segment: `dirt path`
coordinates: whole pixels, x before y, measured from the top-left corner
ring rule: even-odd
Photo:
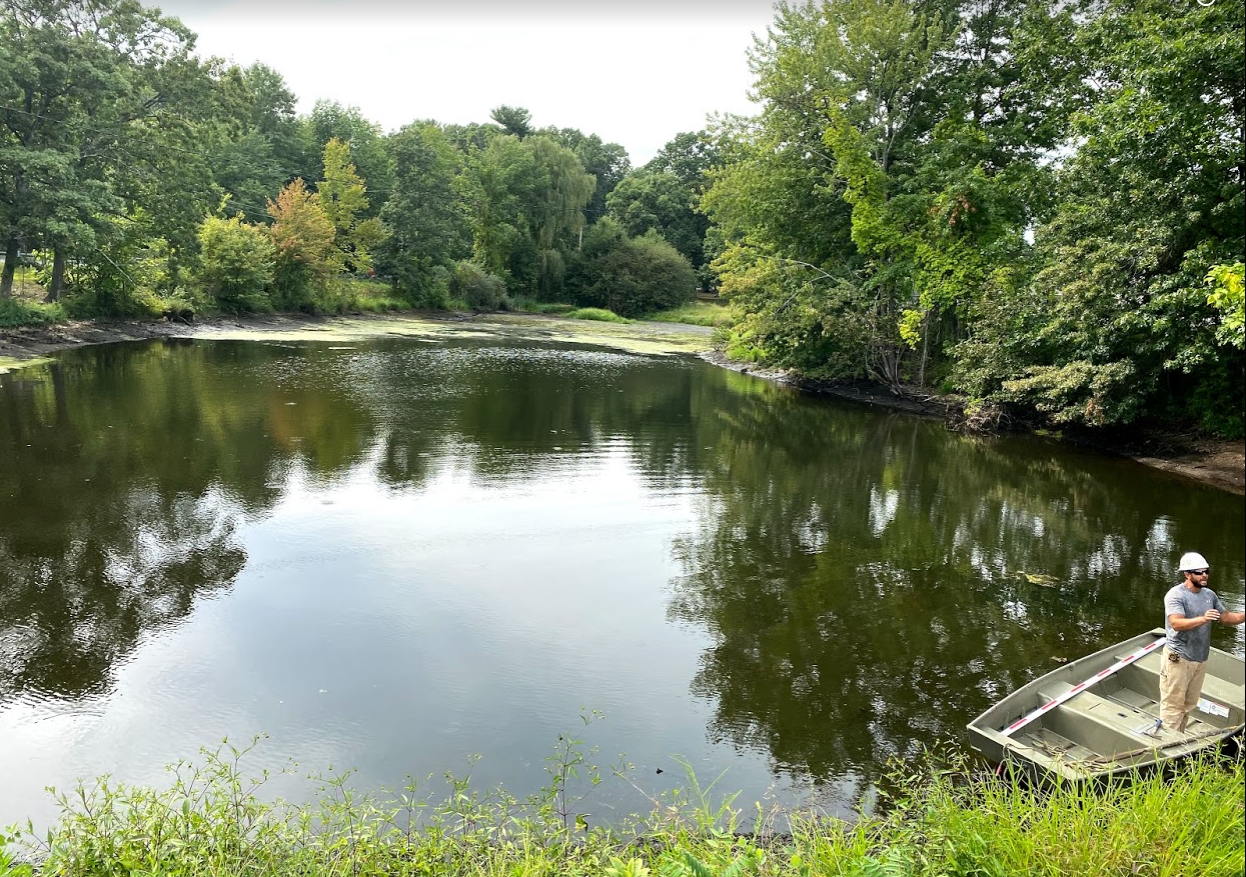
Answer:
[[[313,340],[346,340],[367,337],[432,337],[450,334],[504,339],[553,340],[595,344],[655,355],[694,353],[717,365],[818,392],[890,409],[947,419],[955,410],[956,402],[934,397],[920,399],[900,398],[862,388],[828,386],[804,381],[787,371],[762,369],[730,361],[711,348],[712,331],[706,327],[644,322],[621,324],[571,320],[528,314],[450,315],[440,312],[431,314],[375,315],[340,317],[273,316],[201,319],[192,324],[162,321],[115,320],[79,321],[47,326],[0,330],[0,372],[40,361],[59,351],[86,345],[167,337],[234,339],[283,337]],[[1191,438],[1161,431],[1139,430],[1111,437],[1087,434],[1070,440],[1235,493],[1246,495],[1246,445],[1243,441]]]

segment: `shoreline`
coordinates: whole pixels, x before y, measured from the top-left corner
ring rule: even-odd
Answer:
[[[950,424],[960,419],[964,410],[959,399],[944,396],[900,397],[867,385],[835,385],[804,378],[789,370],[766,368],[730,360],[711,346],[711,330],[699,326],[641,322],[624,324],[577,321],[536,314],[468,314],[410,311],[395,313],[341,316],[261,315],[203,318],[190,323],[133,319],[75,321],[48,325],[0,328],[0,373],[46,361],[50,355],[69,349],[113,342],[167,338],[238,339],[273,335],[328,339],[343,333],[358,337],[416,337],[473,331],[539,340],[566,341],[612,346],[642,354],[692,354],[716,366],[766,379],[817,395],[824,395],[898,412],[939,418]],[[1241,440],[1195,438],[1155,429],[1128,429],[1127,434],[1078,431],[1059,436],[1063,442],[1134,460],[1143,465],[1239,495],[1246,495],[1246,444]]]
[[[1133,460],[1140,464],[1238,495],[1246,495],[1246,442],[1239,440],[1191,437],[1151,428],[1131,428],[1127,436],[1081,430],[1059,435],[1058,440],[1074,446]],[[846,384],[838,385],[805,378],[788,370],[769,368],[729,360],[721,351],[712,350],[697,354],[704,360],[720,367],[781,383],[812,394],[823,395],[893,411],[940,419],[949,424],[963,422],[963,402],[955,397],[932,395],[920,397],[898,397],[880,387]],[[1020,433],[1033,431],[1015,430]]]

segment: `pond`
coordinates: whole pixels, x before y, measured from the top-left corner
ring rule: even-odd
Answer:
[[[604,782],[582,805],[593,821],[608,822],[685,782],[684,765],[746,802],[814,803],[842,816],[868,801],[895,759],[910,762],[940,740],[967,750],[963,724],[1005,693],[1052,666],[1162,624],[1160,602],[1180,553],[1196,549],[1211,559],[1213,586],[1235,610],[1243,607],[1244,498],[1038,437],[956,435],[936,422],[813,397],[689,357],[638,355],[574,344],[444,338],[333,343],[163,340],[80,349],[0,378],[0,822],[53,820],[57,809],[44,789],[107,773],[126,782],[162,784],[165,765],[221,743],[268,735],[247,758],[251,768],[351,769],[355,789],[391,788],[448,772],[525,795],[548,783],[545,768],[561,734],[575,734],[602,767],[630,761],[634,783]],[[1220,628],[1214,643],[1243,655],[1242,628]],[[275,792],[297,798],[302,780],[289,776]]]

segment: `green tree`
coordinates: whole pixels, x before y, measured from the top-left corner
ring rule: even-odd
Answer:
[[[246,90],[239,70],[214,58],[204,62],[192,57],[179,57],[177,61],[146,72],[157,82],[153,87],[166,107],[128,132],[125,144],[107,170],[107,178],[113,189],[126,200],[125,221],[139,223],[146,238],[161,241],[166,256],[165,291],[172,291],[182,284],[183,267],[194,264],[198,229],[204,215],[212,211],[227,193],[216,180],[214,158],[224,145],[242,132],[247,105]],[[103,274],[115,269],[103,255],[113,244],[102,241],[95,254],[78,255],[96,263],[96,270]],[[265,219],[262,199],[257,203],[233,204],[253,220]]]
[[[444,306],[443,280],[450,265],[467,254],[469,236],[464,206],[456,187],[456,179],[461,167],[461,158],[444,133],[435,123],[424,122],[407,125],[389,138],[388,148],[394,162],[394,190],[381,215],[390,234],[378,252],[378,269],[391,278],[396,290],[414,304],[429,307]]]
[[[108,174],[114,163],[127,161],[131,141],[143,139],[149,123],[169,98],[160,88],[162,71],[186,62],[192,36],[177,21],[123,0],[12,0],[0,18],[0,98],[3,127],[0,131],[0,239],[5,247],[5,263],[0,278],[0,298],[10,295],[19,252],[39,246],[52,251],[54,261],[49,296],[58,297],[68,255],[93,249],[98,216],[119,213],[124,202],[109,185]]]
[[[528,139],[524,145],[532,151],[534,164],[539,176],[539,187],[530,211],[530,225],[534,233],[538,254],[537,290],[544,298],[553,299],[561,292],[564,277],[565,251],[579,248],[585,221],[584,210],[595,190],[596,182],[592,175],[586,173],[576,154],[549,137],[538,135]]]
[[[204,289],[223,310],[237,312],[270,310],[271,306],[266,291],[274,276],[275,251],[267,230],[261,226],[245,223],[238,214],[228,218],[209,216],[202,223],[199,233],[201,260],[198,278]]]
[[[373,267],[371,253],[384,235],[382,224],[378,217],[363,218],[369,203],[364,185],[349,160],[349,148],[334,137],[325,146],[323,159],[324,177],[317,185],[318,201],[335,229],[335,242],[340,255],[338,268],[345,268],[355,273],[369,273]]]
[[[759,41],[751,57],[764,112],[751,124],[727,123],[714,145],[721,162],[699,204],[718,225],[724,241],[715,263],[724,292],[734,298],[738,320],[730,348],[740,355],[798,366],[829,378],[871,378],[898,389],[905,382],[927,383],[931,358],[946,372],[945,349],[962,336],[974,311],[1025,258],[1024,232],[1032,219],[1039,147],[1024,126],[999,121],[1026,99],[1003,86],[1017,10],[1003,1],[981,5],[919,4],[898,0],[846,0],[805,6],[780,5],[767,40]],[[673,167],[685,166],[688,149],[674,149]]]
[[[678,134],[663,146],[645,168],[671,174],[697,195],[702,194],[709,182],[706,173],[722,164],[724,155],[719,145],[709,131],[703,130],[696,132],[684,132]]]
[[[863,377],[878,319],[872,318],[861,276],[867,265],[851,239],[851,209],[835,182],[836,160],[822,140],[827,120],[821,95],[826,87],[838,84],[837,72],[821,63],[815,52],[823,25],[817,6],[806,9],[779,5],[768,39],[758,41],[750,57],[763,110],[756,120],[725,120],[714,134],[723,161],[708,174],[710,183],[699,204],[716,226],[721,242],[713,267],[719,278],[720,292],[731,300],[735,322],[728,345],[733,356],[797,367],[808,373],[841,378]]]
[[[577,302],[586,306],[603,307],[623,316],[635,317],[678,306],[695,298],[696,278],[691,266],[685,257],[653,230],[637,238],[628,238],[616,224],[607,219],[598,224],[591,249],[592,255],[584,271],[585,284],[576,293]]]
[[[538,173],[533,152],[514,135],[498,135],[490,138],[484,149],[471,149],[466,156],[464,170],[456,186],[467,206],[471,225],[473,261],[490,273],[502,278],[509,285],[530,286],[535,272],[535,244],[532,238],[528,212],[537,201],[539,189]]]
[[[231,68],[227,73],[231,104],[222,115],[228,120],[212,139],[211,164],[216,182],[238,204],[259,217],[266,201],[296,177],[310,178],[314,163],[309,130],[295,116],[296,99],[280,73],[260,62],[245,69]]]
[[[1208,296],[1208,302],[1218,309],[1222,316],[1222,323],[1216,333],[1219,340],[1241,350],[1246,344],[1246,291],[1244,281],[1246,266],[1241,261],[1233,265],[1218,265],[1212,267],[1204,281],[1214,288]]]
[[[1189,4],[1175,8],[1158,2],[1108,3],[1056,10],[1033,24],[1044,69],[1073,71],[1054,78],[1045,97],[1061,106],[1067,157],[1056,172],[1057,198],[1052,214],[1035,232],[1041,272],[1014,309],[1025,314],[1029,329],[1023,339],[998,338],[986,325],[964,359],[972,367],[991,361],[987,395],[1037,410],[1057,422],[1102,425],[1169,416],[1224,433],[1242,434],[1242,352],[1219,342],[1217,312],[1208,302],[1203,280],[1214,265],[1239,262],[1246,243],[1246,207],[1241,139],[1246,103],[1246,73],[1240,63],[1246,14],[1237,4]]]
[[[485,273],[480,267],[468,261],[463,261],[456,265],[450,280],[450,294],[461,300],[475,310],[496,310],[505,301],[506,287],[499,277]]]
[[[287,175],[279,182],[283,185],[305,172],[312,157],[307,127],[301,124],[296,113],[297,98],[280,72],[258,61],[243,70],[243,78],[252,95],[250,124],[266,139],[276,168]]]
[[[490,116],[506,133],[514,136],[521,140],[533,133],[530,111],[523,108],[501,105],[491,111]]]
[[[393,167],[379,126],[365,118],[357,107],[345,107],[333,101],[318,100],[306,122],[309,130],[313,156],[321,156],[325,145],[334,137],[350,147],[350,159],[371,194],[365,216],[377,216],[393,188]]]
[[[704,262],[703,245],[704,236],[709,224],[707,218],[694,210],[695,193],[673,174],[644,167],[627,175],[607,198],[608,214],[619,222],[629,235],[637,236],[651,230],[655,231],[675,247],[696,269]]]
[[[586,135],[578,129],[548,127],[540,132],[572,150],[580,160],[585,172],[595,176],[596,184],[593,194],[585,208],[588,221],[595,221],[606,214],[606,201],[609,195],[630,170],[630,161],[624,147],[616,143],[606,143],[596,134]]]

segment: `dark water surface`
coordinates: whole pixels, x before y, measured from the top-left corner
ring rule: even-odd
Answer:
[[[688,359],[646,357],[565,346],[380,341],[337,345],[167,341],[73,350],[51,365],[0,375],[0,822],[55,816],[45,785],[68,788],[79,775],[161,784],[164,765],[208,745],[270,734],[250,758],[252,767],[357,768],[354,787],[394,788],[407,777],[471,772],[476,783],[525,794],[545,784],[544,761],[566,730],[599,747],[603,765],[625,752],[644,791],[658,793],[682,781],[676,755],[691,763],[699,779],[754,799],[813,800],[845,814],[881,780],[889,760],[945,738],[965,747],[964,722],[1034,674],[1162,623],[1160,601],[1180,552],[1198,549],[1211,560],[1213,585],[1233,609],[1243,607],[1244,498],[1036,438],[967,438],[932,422],[824,401]],[[644,804],[628,785],[607,782],[582,806],[601,822]],[[1215,644],[1243,655],[1242,628],[1218,628]],[[584,728],[584,709],[606,714]]]

